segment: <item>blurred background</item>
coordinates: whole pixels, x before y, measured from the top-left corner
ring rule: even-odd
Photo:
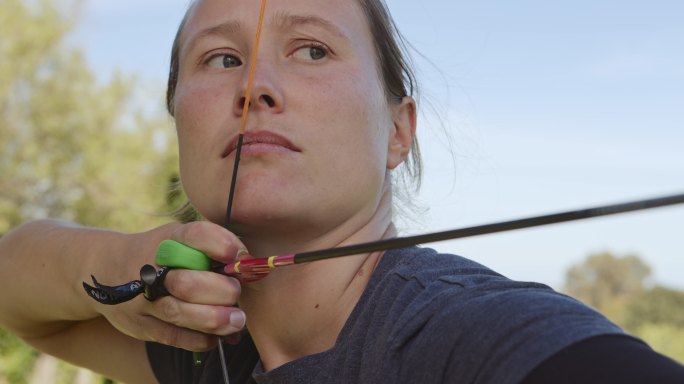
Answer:
[[[427,0],[420,3],[388,0],[388,4],[413,53],[421,85],[419,135],[426,166],[423,186],[401,224],[403,234],[415,234],[684,192],[684,23],[684,3],[676,1],[580,0],[561,4],[528,0],[517,1],[487,0],[475,3],[456,0]],[[165,214],[178,205],[180,198],[165,191],[177,178],[175,130],[163,107],[170,45],[189,0],[0,0],[0,235],[26,220],[54,217],[125,231],[140,231],[170,220]],[[460,254],[478,261],[514,279],[540,281],[585,301],[663,353],[684,363],[684,207],[680,206],[429,245],[441,251]],[[0,328],[0,383],[103,383],[106,379],[39,354]]]

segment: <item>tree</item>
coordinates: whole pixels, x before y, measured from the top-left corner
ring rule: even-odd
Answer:
[[[38,355],[36,351],[28,347],[19,339],[0,328],[0,384],[10,383],[17,384],[25,382],[26,376],[26,372],[30,371]]]
[[[683,327],[665,323],[656,324],[652,323],[644,323],[634,330],[633,334],[647,342],[653,349],[677,361],[681,364],[684,364],[684,329]]]
[[[627,330],[647,341],[653,348],[684,364],[684,292],[661,286],[655,286],[630,300],[625,309],[624,322],[623,324]]]
[[[113,228],[124,231],[142,230],[170,220],[165,214],[177,199],[166,198],[166,190],[171,180],[177,179],[177,160],[174,131],[163,110],[163,98],[160,91],[153,109],[148,102],[142,103],[132,77],[118,75],[101,85],[88,67],[81,50],[68,44],[66,38],[74,24],[73,15],[77,14],[80,0],[1,0],[0,6],[0,148],[0,236],[16,225],[29,220],[46,217],[64,218],[88,225]],[[28,382],[39,354],[0,328],[0,384],[7,383],[19,384]],[[42,357],[39,365],[59,370],[54,382],[73,382],[81,374],[64,363],[45,365]]]
[[[684,330],[684,292],[658,285],[645,291],[630,301],[626,308],[625,325],[628,329],[635,329],[644,324],[668,324]]]
[[[565,292],[594,307],[629,332],[647,342],[656,350],[684,364],[684,292],[661,286],[648,287],[647,280],[650,275],[650,267],[636,255],[618,257],[606,252],[588,256],[584,261],[569,268],[566,274]]]
[[[652,271],[637,255],[630,255],[618,257],[608,252],[589,255],[582,263],[570,267],[566,273],[565,291],[571,295],[611,317],[618,317],[622,306],[630,297],[641,292],[645,289],[646,281]]]
[[[49,0],[37,1],[4,0],[0,17],[0,104],[0,212],[0,234],[27,220],[44,217],[60,217],[86,224],[134,231],[156,224],[162,220],[159,215],[165,203],[164,191],[175,168],[175,153],[170,122],[161,111],[162,99],[160,94],[157,110],[145,113],[145,105],[138,105],[132,79],[117,74],[108,84],[100,85],[88,67],[80,50],[67,45],[65,38],[73,23],[66,15],[75,14],[73,6],[65,11]]]

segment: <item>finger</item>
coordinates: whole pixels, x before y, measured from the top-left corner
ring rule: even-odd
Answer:
[[[179,327],[190,329],[204,333],[224,336],[238,331],[244,328],[246,321],[246,317],[244,313],[241,309],[234,307],[205,305],[185,302],[177,299],[171,296],[167,296],[155,301],[150,308],[150,314],[163,322],[169,323]]]
[[[246,249],[243,243],[234,234],[222,227],[210,222],[202,221],[197,221],[180,226],[172,233],[171,238],[189,246],[201,250],[209,257],[217,261],[225,263],[233,261],[240,250]]]
[[[190,303],[224,306],[231,306],[236,305],[241,292],[241,286],[237,279],[224,275],[208,271],[195,271],[179,269],[173,269],[167,274],[164,285],[168,292],[173,296],[183,301]]]
[[[216,336],[185,328],[180,327],[160,320],[151,316],[145,316],[140,319],[140,324],[145,330],[144,340],[151,341],[184,349],[186,350],[199,352],[211,350],[216,346],[217,342]]]
[[[151,341],[195,351],[201,351],[210,349],[214,347],[216,336],[205,333],[196,330],[180,327],[175,325],[161,320],[149,313],[150,306],[146,305],[146,314],[141,314],[133,315],[120,312],[114,312],[113,316],[108,316],[106,320],[122,333],[137,339],[145,341]],[[126,306],[130,302],[122,305]]]

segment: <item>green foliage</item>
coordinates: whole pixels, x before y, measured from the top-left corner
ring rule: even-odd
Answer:
[[[634,334],[649,343],[653,349],[683,364],[684,364],[684,329],[680,326],[663,322],[664,323],[642,323],[634,332]]]
[[[684,364],[684,292],[661,286],[656,286],[645,291],[628,302],[624,310],[624,320],[622,324],[630,332],[646,341],[656,350]]]
[[[0,328],[0,383],[3,383],[3,379],[9,383],[18,384],[26,383],[27,377],[26,372],[30,372],[33,365],[39,353],[27,346],[22,340]]]
[[[66,37],[74,25],[73,15],[77,15],[81,0],[0,0],[0,143],[0,236],[21,222],[44,217],[56,217],[75,221],[82,224],[128,231],[144,230],[170,220],[168,214],[183,198],[167,198],[166,191],[177,173],[177,154],[174,131],[170,120],[164,111],[163,92],[159,88],[153,97],[141,94],[132,77],[116,75],[104,84],[99,83],[85,61],[82,51],[68,44]],[[39,354],[12,335],[0,329],[0,384],[27,382]],[[73,382],[77,372],[74,367],[60,363],[55,382]]]
[[[19,0],[3,0],[0,16],[0,96],[0,188],[0,234],[25,221],[43,217],[60,217],[84,224],[132,231],[146,228],[166,220],[159,213],[168,211],[164,192],[175,172],[176,164],[175,136],[169,120],[162,111],[163,99],[160,91],[153,113],[133,87],[133,79],[116,74],[108,84],[100,85],[88,67],[80,50],[66,44],[65,37],[72,23],[67,16],[75,13],[74,9],[61,10],[50,1],[29,2],[30,6]]]
[[[650,275],[651,271],[649,266],[644,263],[638,256],[632,255],[619,257],[607,252],[589,255],[584,262],[570,267],[566,273],[565,291],[571,295],[581,300],[591,306],[609,315],[615,315],[620,309],[614,308],[616,304],[620,304],[634,295],[642,292],[645,286],[646,280]]]
[[[684,364],[684,292],[661,286],[648,287],[646,283],[650,273],[650,267],[637,256],[633,255],[619,257],[606,252],[589,256],[582,262],[569,268],[566,274],[565,292],[594,307],[626,330],[650,344],[654,349]]]
[[[684,330],[684,292],[661,286],[656,286],[647,290],[629,302],[625,309],[625,327],[630,330],[637,329],[644,324],[651,324],[656,325],[667,324]]]

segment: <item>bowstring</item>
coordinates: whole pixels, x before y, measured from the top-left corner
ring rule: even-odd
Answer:
[[[239,132],[235,158],[232,175],[224,223],[224,227],[228,229],[231,219],[232,209],[235,192],[235,188],[237,183],[237,174],[239,166],[241,151],[243,145],[244,135],[246,128],[247,118],[250,105],[256,67],[257,56],[260,43],[263,20],[265,12],[265,8],[267,0],[262,0],[255,40],[254,48],[252,52],[249,71],[247,89],[246,87],[245,100],[243,106],[241,124]]]
[[[241,124],[235,154],[235,158],[231,180],[225,218],[224,219],[224,228],[229,229],[231,221],[232,208],[235,194],[235,189],[237,182],[237,175],[246,126],[248,113],[251,101],[251,95],[255,76],[257,55],[258,53],[265,10],[267,0],[261,0],[261,5],[254,45],[251,57],[248,80],[242,114]],[[225,384],[229,384],[229,380],[226,357],[225,356],[221,338],[218,336],[218,346],[222,372]]]

